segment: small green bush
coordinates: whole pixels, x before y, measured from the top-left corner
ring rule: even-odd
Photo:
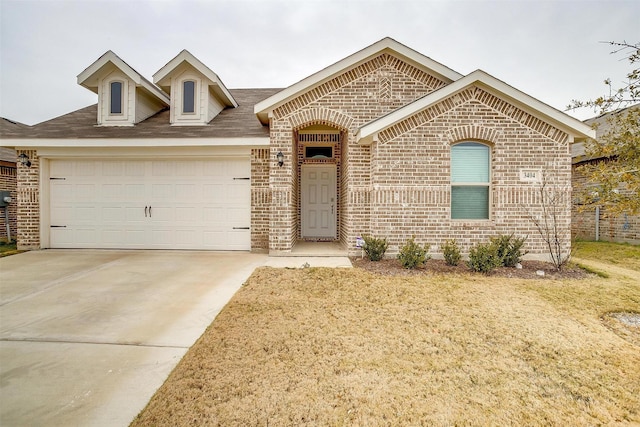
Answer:
[[[423,248],[415,242],[415,236],[410,238],[401,249],[397,257],[403,267],[409,269],[413,269],[425,263],[431,257],[427,254],[431,245],[425,244]]]
[[[522,258],[527,252],[522,250],[522,248],[526,240],[526,237],[517,238],[513,233],[509,235],[499,235],[491,238],[491,243],[497,246],[498,256],[501,261],[501,265],[508,267],[515,267],[520,262]]]
[[[460,250],[455,239],[451,240],[447,240],[442,247],[444,257],[447,264],[453,266],[457,266],[461,258]]]
[[[498,245],[492,242],[484,243],[485,244],[480,243],[472,247],[469,254],[469,260],[467,264],[470,269],[476,272],[487,274],[496,268],[502,265],[502,261],[498,254]]]
[[[386,238],[376,238],[372,236],[363,236],[364,243],[363,249],[370,261],[378,261],[382,259],[388,247],[388,244]]]

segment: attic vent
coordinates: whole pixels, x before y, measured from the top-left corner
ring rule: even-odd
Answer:
[[[299,142],[310,143],[336,143],[340,142],[340,133],[316,133],[308,134],[304,133],[298,135]]]

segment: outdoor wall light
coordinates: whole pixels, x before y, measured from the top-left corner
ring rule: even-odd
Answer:
[[[28,156],[24,153],[21,153],[18,157],[18,159],[22,165],[28,167],[28,168],[31,167],[31,163]]]
[[[282,167],[284,163],[284,156],[282,152],[280,151],[279,151],[276,156],[277,158],[279,168],[280,167]]]

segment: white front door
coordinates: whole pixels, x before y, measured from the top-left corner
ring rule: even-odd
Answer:
[[[302,165],[301,170],[301,225],[303,238],[336,238],[337,209],[336,190],[336,165]]]

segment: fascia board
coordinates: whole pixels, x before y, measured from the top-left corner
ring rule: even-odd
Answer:
[[[462,75],[406,46],[390,38],[385,38],[374,44],[343,59],[304,79],[268,98],[254,105],[254,112],[262,123],[268,123],[268,113],[303,92],[307,91],[324,83],[334,77],[349,70],[386,51],[396,55],[423,69],[427,69],[435,73],[440,77],[451,82],[460,79]]]
[[[111,147],[115,148],[138,147],[212,147],[234,146],[255,147],[264,147],[270,145],[270,137],[259,137],[245,138],[239,137],[237,138],[154,138],[132,139],[96,138],[78,139],[6,139],[0,140],[0,146],[21,149],[46,148],[44,147],[69,148],[104,148]]]
[[[77,77],[78,84],[86,87],[85,82],[91,78],[95,74],[100,71],[101,68],[109,62],[113,63],[113,64],[138,85],[141,83],[141,75],[138,73],[121,59],[113,52],[110,49],[97,60],[81,73]]]
[[[186,50],[183,50],[158,71],[153,76],[154,83],[161,86],[165,86],[169,85],[168,79],[173,71],[185,61],[211,82],[211,86],[214,86],[214,90],[219,97],[229,106],[238,107],[237,102],[230,93],[217,74]]]
[[[361,144],[370,144],[378,133],[448,97],[467,88],[472,85],[476,85],[499,97],[505,97],[514,104],[537,117],[552,122],[573,135],[583,138],[595,138],[595,131],[580,121],[512,87],[481,70],[476,70],[468,75],[401,108],[361,127],[356,134],[356,141]]]
[[[249,146],[189,146],[185,147],[126,147],[122,148],[110,147],[81,148],[71,147],[41,147],[37,148],[37,155],[42,158],[48,159],[63,158],[120,158],[124,159],[131,158],[158,158],[189,159],[210,157],[243,156],[249,157],[253,147]]]
[[[77,76],[78,84],[91,90],[97,92],[96,90],[93,90],[91,85],[86,84],[87,80],[91,79],[94,75],[100,71],[106,64],[110,62],[121,71],[139,87],[142,87],[155,96],[167,105],[169,105],[169,97],[161,90],[146,79],[120,58],[113,52],[110,49],[91,65]]]

